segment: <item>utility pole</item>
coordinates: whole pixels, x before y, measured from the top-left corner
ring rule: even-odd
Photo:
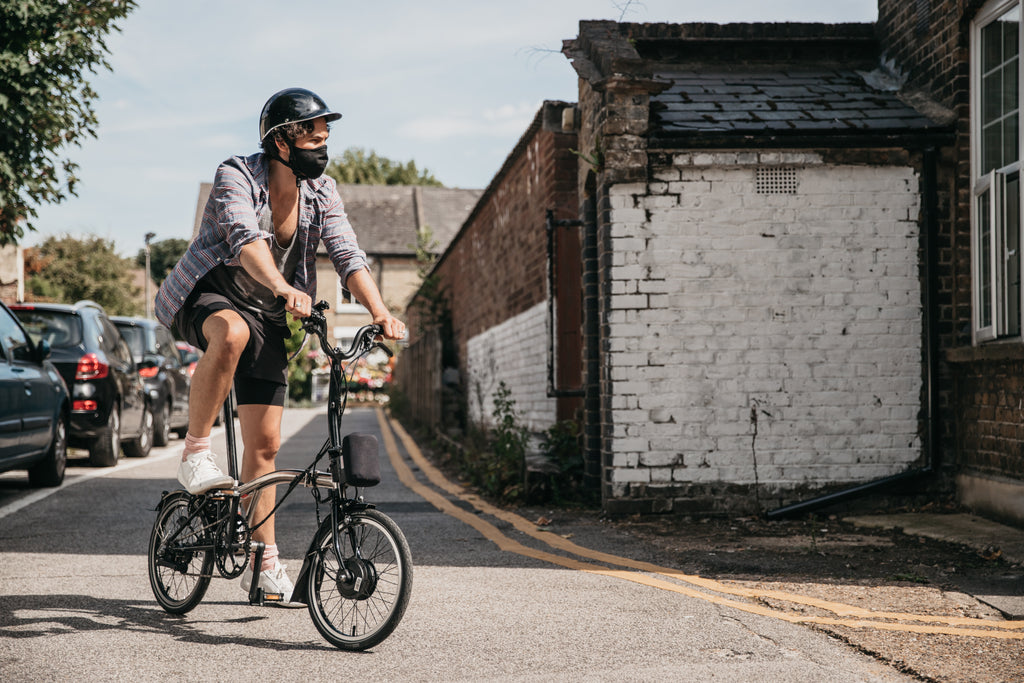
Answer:
[[[151,270],[150,265],[150,242],[156,235],[152,232],[147,232],[144,237],[145,247],[145,315],[147,319],[152,319],[152,303],[150,293]]]

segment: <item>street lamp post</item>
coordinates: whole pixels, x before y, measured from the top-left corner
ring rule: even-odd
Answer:
[[[150,295],[150,281],[151,277],[150,260],[150,242],[156,235],[152,232],[147,232],[144,237],[145,247],[145,310],[146,319],[152,319],[152,303]]]

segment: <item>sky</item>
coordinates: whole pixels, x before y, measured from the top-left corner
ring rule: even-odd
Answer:
[[[311,88],[344,117],[332,126],[328,152],[337,157],[348,147],[358,147],[401,162],[412,160],[450,187],[485,189],[545,100],[577,101],[577,74],[560,51],[563,40],[577,37],[580,19],[609,19],[636,22],[873,22],[877,17],[877,0],[560,0],[396,0],[372,2],[288,0],[139,0],[139,5],[106,40],[112,71],[101,71],[88,79],[96,92],[97,137],[63,153],[80,165],[77,194],[58,205],[44,205],[22,243],[31,246],[52,235],[97,236],[113,240],[120,255],[133,258],[143,246],[146,232],[157,234],[153,241],[190,237],[200,182],[210,182],[219,163],[231,155],[258,152],[258,118],[264,102],[276,91],[289,87]]]

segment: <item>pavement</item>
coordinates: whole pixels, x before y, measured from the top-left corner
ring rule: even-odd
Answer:
[[[901,529],[903,533],[961,545],[971,548],[988,557],[1000,557],[1007,562],[1024,566],[1024,529],[1013,527],[970,514],[962,513],[941,514],[908,512],[904,513],[850,516],[843,519],[856,526],[890,530]],[[1015,573],[1001,578],[991,578],[960,586],[963,590],[982,602],[995,608],[1011,619],[1024,619],[1024,575]]]

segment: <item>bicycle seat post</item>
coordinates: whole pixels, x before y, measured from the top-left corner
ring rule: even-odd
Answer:
[[[225,400],[223,409],[224,413],[225,432],[227,449],[228,473],[236,482],[240,480],[237,459],[237,453],[235,432],[234,425],[234,414],[235,410],[234,401],[234,392],[230,390]]]

